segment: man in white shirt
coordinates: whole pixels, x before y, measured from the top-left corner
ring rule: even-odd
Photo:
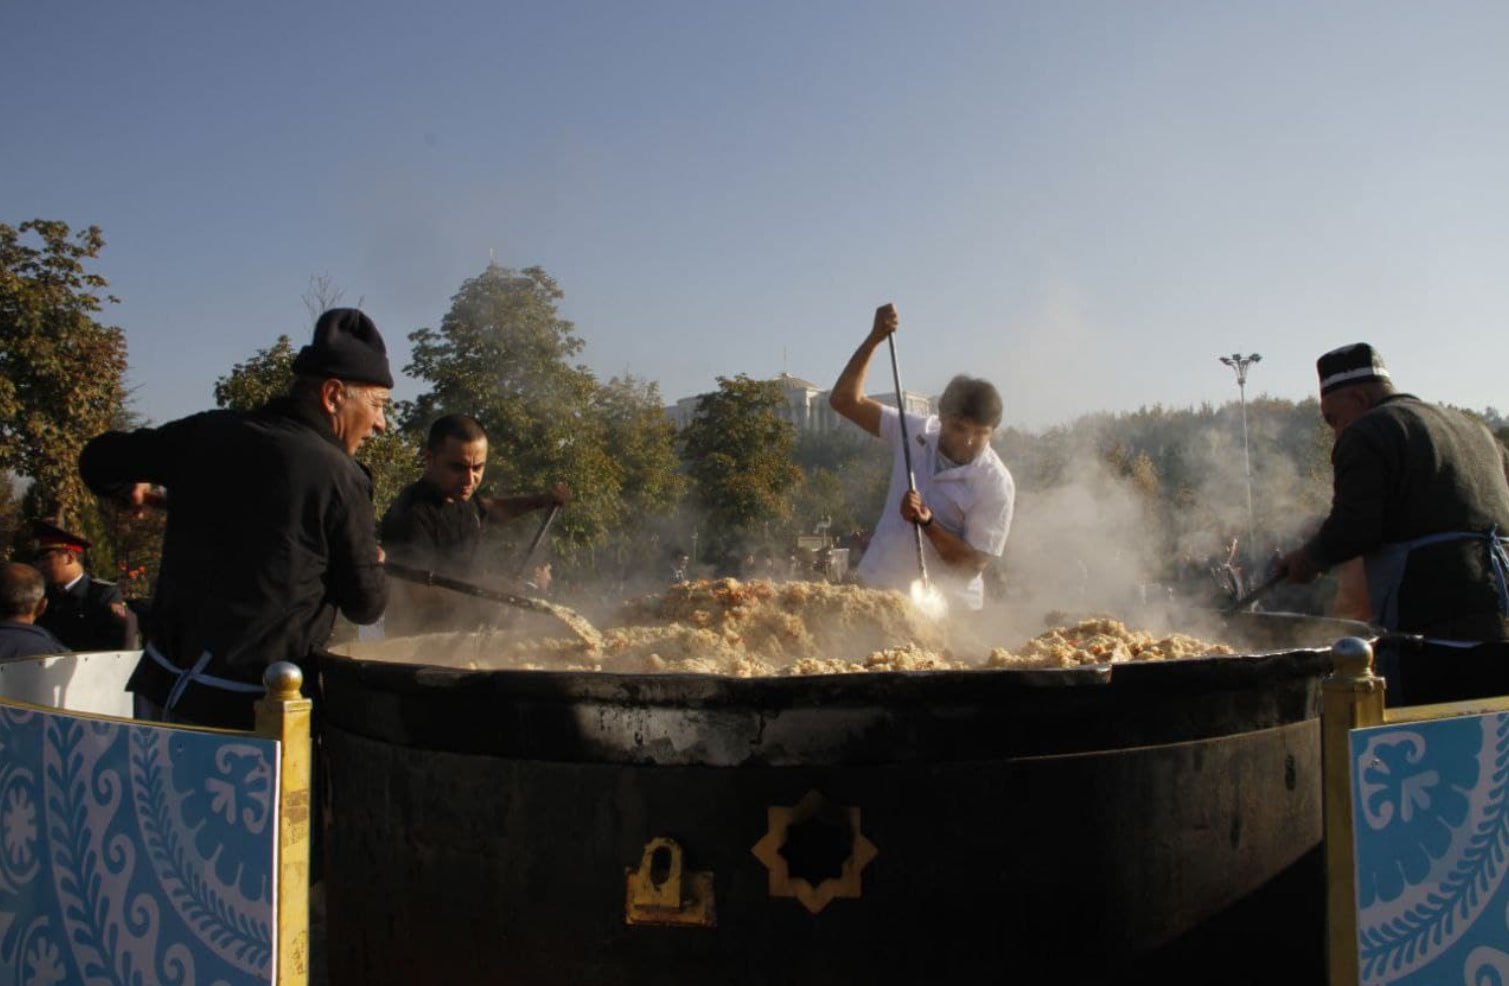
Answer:
[[[1015,482],[989,443],[1001,417],[1001,399],[989,382],[961,375],[952,380],[939,401],[939,416],[906,415],[906,429],[914,468],[916,492],[910,492],[901,440],[901,412],[864,395],[864,384],[874,351],[898,328],[899,316],[893,304],[878,308],[871,331],[852,356],[831,391],[830,403],[836,412],[893,446],[894,462],[887,502],[898,506],[883,513],[857,571],[865,585],[906,590],[919,576],[913,525],[920,525],[928,575],[951,600],[976,611],[983,606],[983,570],[1003,552],[1013,512]]]

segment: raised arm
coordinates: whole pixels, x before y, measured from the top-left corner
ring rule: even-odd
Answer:
[[[481,498],[480,502],[486,514],[486,520],[490,523],[505,522],[533,511],[554,506],[563,507],[570,503],[572,495],[568,486],[562,482],[555,482],[550,489],[536,493],[494,498]]]
[[[864,386],[871,360],[875,351],[898,327],[899,317],[895,304],[886,304],[877,309],[871,331],[850,358],[830,392],[829,404],[837,413],[858,425],[872,435],[879,437],[882,404],[864,395]]]

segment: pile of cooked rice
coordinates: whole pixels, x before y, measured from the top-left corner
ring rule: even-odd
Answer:
[[[1059,668],[1216,655],[1230,655],[1236,652],[1227,645],[1209,643],[1189,635],[1177,633],[1158,639],[1148,632],[1131,630],[1119,621],[1107,618],[1085,619],[1071,626],[1053,628],[1031,639],[1014,652],[1001,648],[991,649],[984,667],[1006,669]]]
[[[1110,619],[1092,619],[1048,630],[1013,650],[994,648],[983,658],[965,659],[950,650],[948,621],[929,617],[898,592],[817,582],[743,581],[727,578],[684,583],[626,603],[597,641],[584,636],[539,636],[562,631],[561,625],[535,621],[523,635],[518,630],[399,639],[363,649],[363,656],[482,669],[597,671],[620,673],[700,673],[745,677],[835,674],[880,671],[1055,668],[1233,653],[1232,648],[1176,633],[1159,639]]]

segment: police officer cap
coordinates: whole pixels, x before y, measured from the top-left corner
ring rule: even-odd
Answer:
[[[79,554],[91,546],[91,542],[46,521],[35,520],[31,522],[32,534],[37,543],[36,552],[38,556],[46,552],[60,548]]]
[[[1389,380],[1390,376],[1380,355],[1368,343],[1356,343],[1336,349],[1321,356],[1316,362],[1322,397],[1339,388],[1356,384]]]
[[[296,375],[327,379],[331,378],[392,388],[393,382],[384,342],[372,320],[358,309],[336,308],[324,312],[317,321],[312,342],[301,349],[294,362],[293,369]]]

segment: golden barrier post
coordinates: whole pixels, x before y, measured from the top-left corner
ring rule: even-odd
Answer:
[[[1355,861],[1353,850],[1349,731],[1384,723],[1384,680],[1372,673],[1373,650],[1365,639],[1350,637],[1338,641],[1332,646],[1333,672],[1322,682],[1322,755],[1327,897],[1328,979],[1331,986],[1355,986],[1359,981],[1356,916]]]
[[[260,736],[280,742],[281,753],[278,831],[277,914],[276,982],[281,986],[307,986],[309,935],[309,879],[312,767],[311,732],[312,702],[301,695],[303,672],[290,662],[276,662],[264,672],[265,697],[256,703],[255,731]]]

